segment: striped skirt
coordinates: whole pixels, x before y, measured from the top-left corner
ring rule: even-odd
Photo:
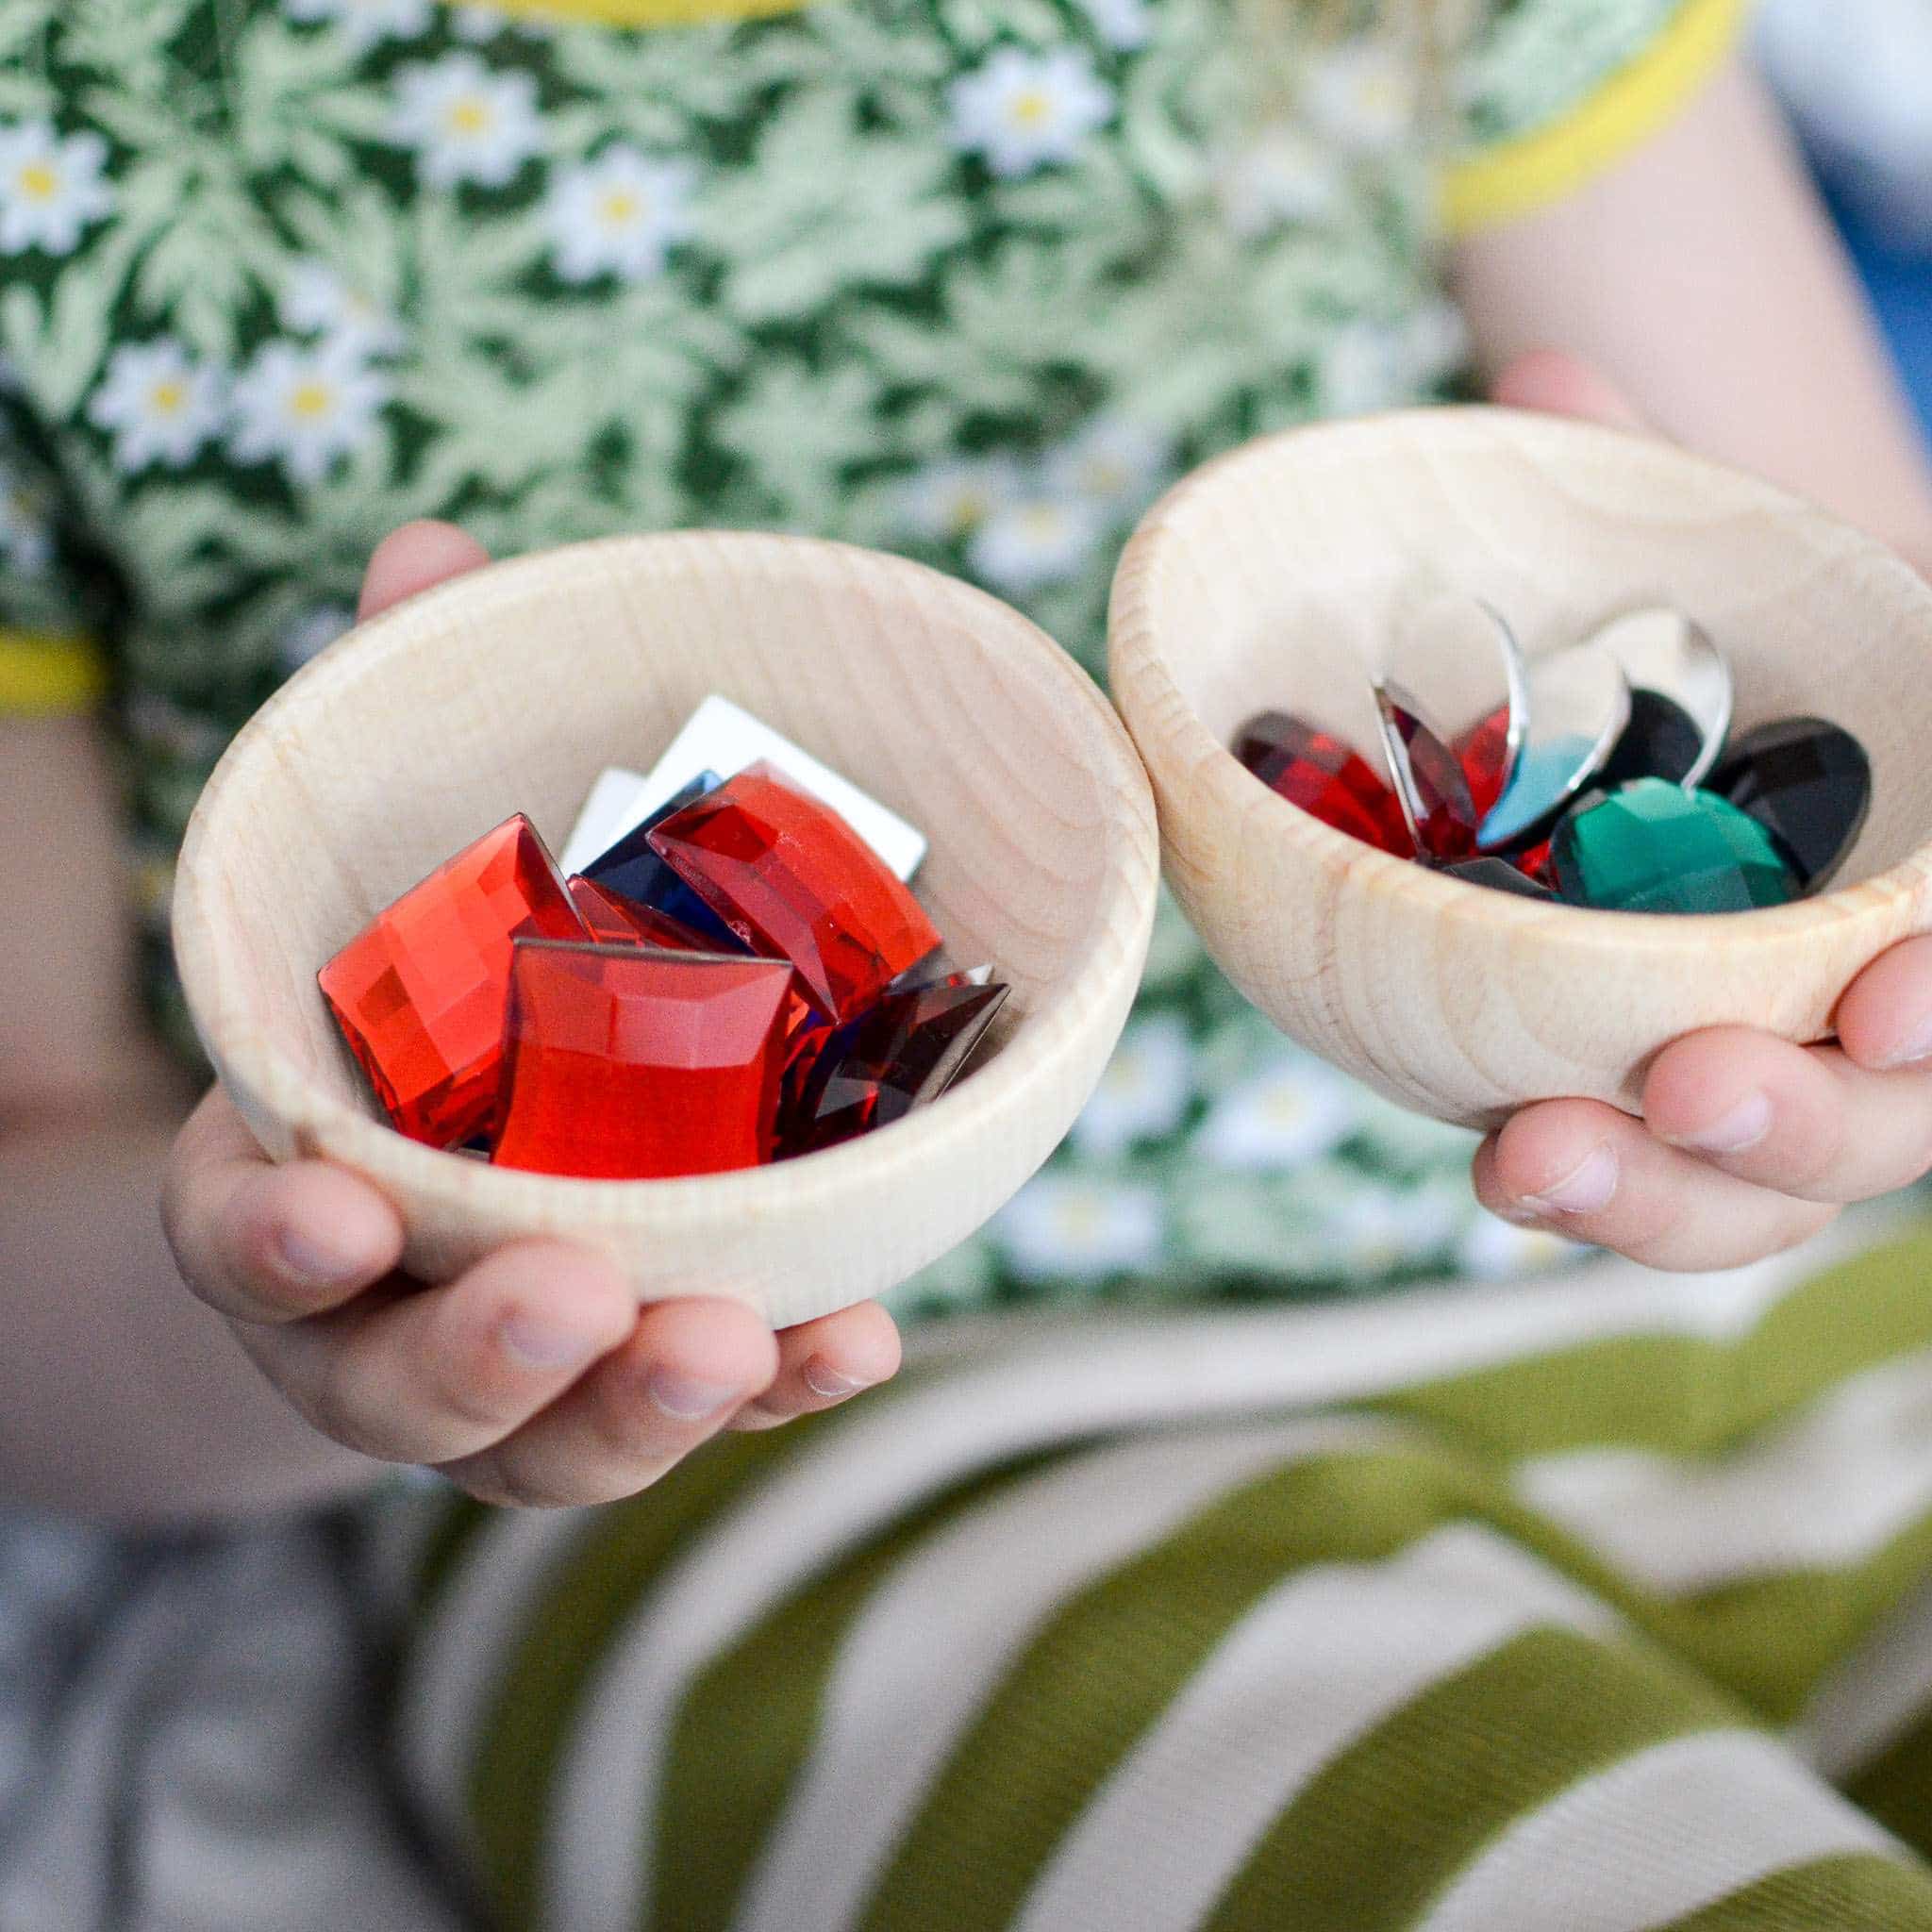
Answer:
[[[933,1331],[891,1389],[784,1432],[724,1440],[636,1503],[604,1510],[522,1514],[445,1507],[407,1557],[417,1599],[396,1684],[395,1736],[413,1785],[446,1840],[482,1874],[503,1924],[559,1932],[1610,1932],[1931,1926],[1932,1690],[1932,1235],[1871,1224],[1798,1257],[1691,1281],[1604,1261],[1555,1282],[1355,1307],[1022,1320]]]

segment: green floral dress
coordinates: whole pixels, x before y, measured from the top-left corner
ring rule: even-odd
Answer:
[[[1178,473],[1254,432],[1449,392],[1462,369],[1462,330],[1439,284],[1443,234],[1558,192],[1672,111],[1730,43],[1738,0],[1440,0],[1409,9],[1331,0],[569,0],[508,8],[403,0],[0,0],[0,708],[84,702],[100,675],[127,749],[136,874],[158,1008],[180,1031],[164,933],[171,859],[198,790],[230,734],[285,675],[344,629],[372,545],[409,517],[449,517],[504,554],[618,530],[708,523],[807,530],[906,553],[974,579],[1024,609],[1096,672],[1111,562],[1138,513]],[[905,1291],[908,1307],[1052,1293],[1357,1292],[1433,1275],[1548,1264],[1552,1243],[1480,1216],[1465,1183],[1466,1137],[1408,1117],[1284,1043],[1230,991],[1170,908],[1158,924],[1143,999],[1101,1090],[1049,1168],[975,1241]]]

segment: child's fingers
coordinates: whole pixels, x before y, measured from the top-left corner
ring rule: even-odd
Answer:
[[[1841,998],[1835,1017],[1840,1044],[1854,1063],[1876,1071],[1895,1070],[1932,1059],[1932,938],[1921,937],[1894,945],[1858,975]]]
[[[206,1095],[175,1139],[163,1186],[161,1219],[183,1276],[198,1296],[232,1318],[258,1323],[285,1322],[334,1307],[391,1272],[402,1251],[403,1230],[394,1209],[379,1191],[348,1172],[309,1160],[275,1167],[269,1162],[225,1092],[218,1087]]]
[[[635,1297],[618,1270],[603,1257],[559,1243],[530,1241],[497,1250],[452,1284],[430,1289],[406,1284],[373,1291],[333,1313],[291,1325],[239,1329],[243,1345],[297,1409],[327,1436],[366,1454],[388,1460],[437,1463],[472,1454],[495,1442],[554,1401],[599,1357],[625,1342],[636,1321]]]
[[[1578,418],[1612,426],[1639,430],[1647,427],[1621,390],[1591,364],[1565,351],[1543,348],[1524,352],[1504,368],[1491,386],[1491,400],[1505,407]]]
[[[1735,1177],[1660,1142],[1639,1122],[1599,1102],[1560,1099],[1527,1108],[1481,1146],[1474,1166],[1475,1191],[1486,1207],[1507,1219],[1544,1225],[1575,1240],[1608,1247],[1649,1266],[1673,1271],[1709,1270],[1742,1264],[1793,1245],[1826,1224],[1837,1209],[1784,1196]]]
[[[358,617],[367,619],[437,584],[488,564],[490,556],[478,541],[453,525],[423,519],[401,526],[379,543],[368,563],[358,603]]]
[[[748,1307],[729,1300],[691,1298],[660,1303],[642,1311],[628,1341],[546,1411],[481,1453],[443,1461],[442,1473],[488,1503],[563,1507],[619,1500],[650,1486],[721,1427],[739,1407],[768,1387],[777,1369],[778,1348],[769,1329]]]
[[[899,1367],[902,1353],[898,1332],[891,1316],[876,1303],[864,1303],[783,1331],[777,1337],[780,1363],[770,1388],[733,1417],[732,1428],[761,1429],[836,1406],[853,1395],[890,1379]]]
[[[1920,1178],[1932,1159],[1932,1078],[1917,1073],[1889,1074],[1869,1072],[1834,1048],[1807,1049],[1744,1028],[1722,1028],[1688,1037],[1659,1054],[1645,1082],[1644,1116],[1652,1134],[1740,1178],[1803,1200],[1844,1204],[1892,1191]]]

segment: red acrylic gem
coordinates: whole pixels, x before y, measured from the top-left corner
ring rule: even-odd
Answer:
[[[666,914],[578,874],[567,880],[568,891],[591,938],[600,943],[644,945],[672,951],[711,953],[717,950],[715,942]]]
[[[643,945],[677,952],[717,954],[718,942],[653,908],[581,875],[573,875],[568,882],[570,893],[592,938],[600,943]],[[813,1031],[828,1024],[806,996],[794,975],[783,1026],[787,1070],[798,1061]],[[734,943],[734,936],[725,930],[724,943]]]
[[[1343,741],[1282,712],[1266,712],[1248,722],[1234,746],[1239,759],[1275,792],[1334,828],[1400,858],[1413,858],[1414,847],[1395,794],[1365,759]]]
[[[553,860],[526,819],[518,813],[459,853],[383,911],[320,971],[317,983],[396,1130],[433,1146],[449,1147],[488,1132],[493,1123],[513,941],[524,936],[582,941],[586,930]]]
[[[780,1152],[786,1157],[830,1147],[892,1121],[936,1097],[958,1074],[1008,994],[1008,986],[965,984],[930,986],[889,994],[847,1024],[830,1032],[807,1069],[782,1123]]]
[[[1510,773],[1509,735],[1512,716],[1507,704],[1470,729],[1457,744],[1464,782],[1476,824],[1480,824],[1499,800]]]
[[[650,834],[650,844],[756,954],[790,960],[813,1006],[835,1024],[841,1024],[877,997],[891,981],[937,948],[941,938],[909,891],[834,810],[787,783],[773,766],[760,761],[661,823]]]
[[[1513,856],[1510,862],[1528,878],[1554,891],[1556,883],[1552,868],[1552,840],[1547,838],[1524,852]]]
[[[781,961],[658,951],[632,945],[563,944],[525,941],[515,948],[505,1041],[502,1116],[493,1157],[496,1165],[590,1177],[645,1178],[712,1173],[752,1166],[771,1158],[792,971]]]

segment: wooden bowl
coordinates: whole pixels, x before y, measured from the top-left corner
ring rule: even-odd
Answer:
[[[544,1234],[592,1242],[615,1256],[645,1300],[698,1292],[737,1295],[783,1326],[882,1291],[955,1245],[991,1216],[1049,1155],[1097,1082],[1135,993],[1152,921],[1158,859],[1152,798],[1129,741],[1093,685],[1045,635],[995,600],[921,566],[844,546],[770,536],[685,533],[608,540],[498,565],[435,590],[357,629],[292,678],[239,734],[206,788],[184,842],[175,906],[175,942],[190,1006],[212,1062],[271,1157],[325,1156],[370,1176],[403,1210],[410,1272],[443,1280],[504,1241]],[[521,808],[556,850],[601,767],[647,766],[702,698],[716,690],[750,708],[925,830],[932,847],[915,886],[959,961],[991,960],[1013,995],[958,1087],[925,1109],[849,1145],[774,1166],[691,1179],[611,1182],[503,1170],[407,1141],[384,1124],[316,990],[316,970],[377,911],[468,841]]]
[[[1449,1122],[1489,1127],[1538,1097],[1591,1095],[1635,1110],[1646,1061],[1673,1038],[1717,1024],[1747,1024],[1804,1043],[1828,1037],[1840,991],[1879,951],[1932,924],[1932,589],[1875,541],[1780,491],[1653,441],[1574,423],[1487,408],[1423,410],[1293,432],[1248,444],[1185,478],[1144,520],[1122,559],[1111,608],[1112,690],[1156,786],[1169,883],[1233,983],[1284,1031],[1394,1100]],[[1531,654],[1576,640],[1619,610],[1668,603],[1704,624],[1735,665],[1738,729],[1802,712],[1835,720],[1859,737],[1873,760],[1874,799],[1863,834],[1830,893],[1776,909],[1709,917],[1633,915],[1542,905],[1454,880],[1354,841],[1269,792],[1224,748],[1240,724],[1264,708],[1299,712],[1368,745],[1366,670],[1421,591],[1444,587],[1479,594],[1504,612]]]

